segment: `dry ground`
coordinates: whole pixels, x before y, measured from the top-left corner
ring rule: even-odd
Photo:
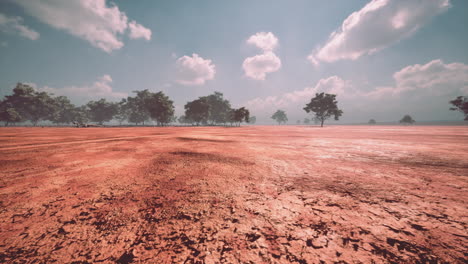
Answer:
[[[467,263],[468,253],[467,245],[468,127],[350,127],[273,127],[206,128],[0,128],[0,263]]]

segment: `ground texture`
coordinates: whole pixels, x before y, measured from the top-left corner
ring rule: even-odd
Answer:
[[[369,127],[365,126],[341,127],[277,127],[206,128],[0,128],[0,263],[467,263],[468,253],[467,221],[468,217],[468,127]]]

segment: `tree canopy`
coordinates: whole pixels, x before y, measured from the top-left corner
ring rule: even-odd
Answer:
[[[174,102],[162,92],[152,92],[148,90],[134,91],[134,95],[123,99],[118,102],[110,102],[103,98],[90,101],[81,106],[76,106],[65,96],[55,96],[43,91],[38,91],[31,86],[26,84],[18,83],[11,94],[0,100],[0,119],[6,126],[13,123],[29,121],[34,125],[43,120],[47,120],[55,124],[68,124],[73,123],[78,126],[87,126],[87,121],[95,122],[101,125],[112,120],[118,121],[120,125],[125,121],[137,124],[142,124],[151,119],[160,127],[176,121]],[[251,123],[249,110],[244,107],[233,109],[229,101],[218,91],[210,95],[201,97],[185,104],[185,115],[180,116],[178,120],[182,124],[213,125],[232,123],[239,125],[243,122]]]
[[[275,120],[280,125],[282,123],[286,123],[288,120],[287,116],[285,112],[286,111],[281,110],[277,110],[272,116],[271,118]]]
[[[399,122],[403,124],[411,124],[415,123],[415,120],[409,115],[405,115]]]
[[[321,124],[321,127],[323,127],[324,121],[328,119],[333,116],[335,120],[339,120],[339,117],[343,114],[342,110],[338,109],[338,103],[336,99],[336,95],[332,94],[325,93],[316,93],[315,97],[311,99],[310,103],[306,104],[306,105],[303,109],[308,113],[312,112],[315,116],[315,118],[319,120]]]
[[[468,97],[464,96],[458,96],[457,98],[449,102],[454,106],[449,109],[453,111],[458,111],[464,114],[464,120],[467,121],[468,121]]]

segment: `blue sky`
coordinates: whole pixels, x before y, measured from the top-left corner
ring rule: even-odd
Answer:
[[[9,94],[17,82],[31,83],[36,89],[67,95],[78,104],[102,97],[116,101],[136,90],[165,91],[175,102],[178,115],[182,114],[183,105],[188,101],[219,90],[236,106],[247,106],[261,122],[270,122],[269,117],[277,109],[285,109],[291,122],[308,116],[301,108],[317,92],[323,91],[336,93],[341,107],[344,111],[342,122],[365,122],[372,117],[380,121],[393,121],[408,113],[418,120],[461,120],[462,116],[448,110],[448,100],[457,95],[468,95],[468,31],[468,2],[463,0],[347,1],[243,1],[135,1],[43,0],[13,0],[0,2],[0,95]]]

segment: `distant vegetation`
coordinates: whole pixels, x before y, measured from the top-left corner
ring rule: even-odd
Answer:
[[[410,115],[406,115],[399,121],[401,124],[405,124],[406,125],[415,123],[415,121]]]
[[[467,121],[468,121],[468,97],[464,96],[458,96],[457,98],[449,102],[453,105],[453,107],[449,109],[453,111],[458,111],[464,114],[464,120]]]
[[[162,92],[153,93],[148,90],[134,91],[134,96],[130,96],[118,102],[110,102],[105,99],[91,101],[81,106],[76,106],[65,96],[54,96],[46,92],[39,92],[29,85],[19,82],[13,90],[13,94],[5,96],[0,102],[0,120],[6,126],[17,123],[29,121],[35,126],[42,121],[49,121],[54,124],[63,125],[72,123],[78,126],[88,126],[87,122],[93,122],[99,125],[115,120],[121,125],[125,122],[137,125],[142,125],[151,120],[159,126],[164,126],[178,121],[181,125],[232,125],[240,126],[242,123],[255,124],[257,120],[255,116],[250,116],[249,110],[244,107],[232,108],[230,102],[224,98],[222,93],[216,92],[210,95],[200,97],[184,104],[185,114],[176,118],[174,103],[169,97]],[[333,117],[337,121],[344,113],[338,106],[336,95],[321,92],[315,95],[303,109],[308,113],[313,113],[313,118],[304,118],[302,123],[306,125],[313,122],[323,127],[325,121]],[[453,100],[449,102],[452,106],[449,110],[458,111],[464,114],[464,119],[468,121],[468,96],[459,96]],[[278,110],[270,117],[280,125],[289,122],[285,110]],[[405,115],[399,122],[403,124],[412,124],[416,121],[409,115]],[[374,119],[370,119],[367,123],[373,125],[377,123]],[[295,124],[301,124],[301,120],[297,120]]]
[[[277,110],[272,116],[271,118],[277,122],[280,126],[282,122],[284,125],[288,120],[287,116],[285,111],[281,110]]]
[[[49,121],[55,124],[69,124],[73,123],[79,127],[91,121],[101,125],[112,120],[118,121],[120,125],[125,121],[138,125],[153,120],[159,126],[164,126],[177,121],[182,124],[191,125],[224,125],[228,124],[240,126],[242,122],[255,123],[256,119],[251,120],[249,110],[243,107],[237,109],[231,108],[229,101],[223,98],[223,94],[218,92],[208,96],[201,97],[185,104],[185,114],[177,119],[174,114],[174,102],[162,92],[153,93],[147,90],[134,91],[135,96],[130,96],[118,102],[110,102],[104,99],[89,102],[82,106],[74,106],[66,96],[55,97],[51,94],[37,91],[32,87],[26,84],[18,83],[14,89],[12,95],[7,95],[0,103],[0,120],[7,126],[15,123],[29,121],[35,126],[41,121]]]
[[[335,120],[339,120],[339,117],[343,114],[343,110],[338,109],[337,103],[336,96],[337,95],[324,93],[316,93],[316,95],[303,109],[308,113],[313,113],[316,120],[320,121],[321,127],[323,127],[324,121],[328,119],[333,116]]]

